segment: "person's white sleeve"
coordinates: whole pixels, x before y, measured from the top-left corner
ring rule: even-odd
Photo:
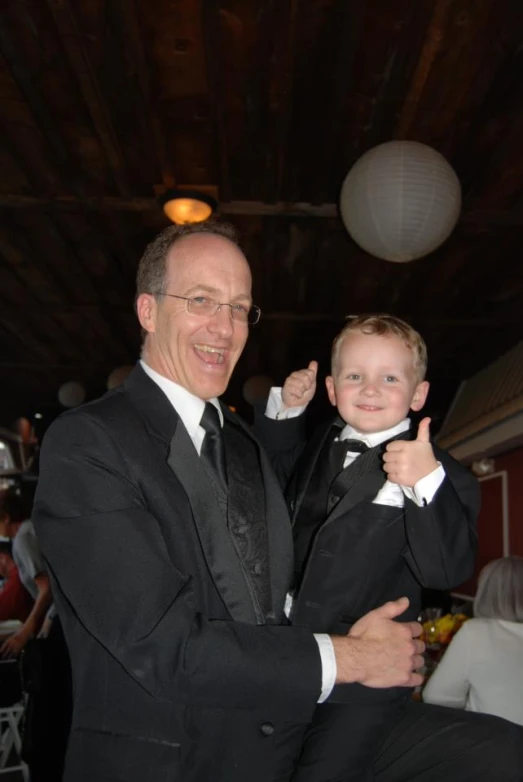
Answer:
[[[445,471],[442,465],[438,463],[438,467],[432,472],[420,479],[413,488],[407,487],[402,485],[401,488],[406,497],[416,503],[419,507],[423,507],[431,502],[442,483],[445,477]]]
[[[307,405],[289,408],[284,408],[282,400],[282,387],[272,387],[270,391],[266,407],[265,414],[268,417],[274,420],[285,420],[290,418],[297,417],[305,411]]]
[[[313,634],[319,646],[322,668],[322,687],[318,703],[323,703],[329,696],[334,688],[337,672],[337,667],[333,644],[329,635],[325,634]]]
[[[469,686],[469,674],[470,656],[472,649],[473,637],[472,628],[465,624],[456,634],[428,682],[422,691],[423,702],[455,708],[465,708],[468,698]]]

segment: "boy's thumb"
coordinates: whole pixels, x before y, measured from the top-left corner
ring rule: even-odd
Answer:
[[[421,420],[419,424],[418,429],[416,440],[424,442],[430,442],[430,428],[431,418],[427,417]]]

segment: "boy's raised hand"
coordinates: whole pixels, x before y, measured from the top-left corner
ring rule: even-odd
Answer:
[[[282,389],[282,401],[285,408],[306,406],[310,402],[314,396],[316,388],[316,379],[318,367],[318,362],[313,360],[309,364],[308,368],[293,372],[286,379]]]
[[[418,481],[435,470],[438,466],[430,440],[430,418],[426,417],[420,421],[416,439],[411,441],[396,440],[388,444],[383,459],[383,466],[389,480],[397,484],[413,488]]]

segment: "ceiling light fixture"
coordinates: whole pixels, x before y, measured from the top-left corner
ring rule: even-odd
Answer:
[[[159,200],[166,215],[171,221],[177,224],[182,224],[203,222],[209,218],[217,208],[217,202],[212,196],[203,193],[197,190],[187,189],[168,189],[159,196]]]

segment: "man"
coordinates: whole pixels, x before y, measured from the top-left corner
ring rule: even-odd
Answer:
[[[327,697],[335,682],[355,682],[374,687],[418,684],[422,645],[416,638],[419,625],[391,621],[408,607],[405,599],[388,604],[357,621],[348,637],[313,636],[307,629],[283,626],[283,604],[292,569],[292,542],[286,508],[270,464],[247,428],[216,400],[225,389],[247,339],[248,327],[259,315],[252,303],[250,270],[229,226],[208,223],[166,229],[146,250],[138,269],[136,310],[145,336],[141,362],[121,388],[58,419],[48,431],[43,446],[34,521],[49,566],[72,660],[75,699],[73,721],[64,779],[68,782],[179,780],[186,782],[268,782],[273,779],[289,725],[309,721],[317,701]]]

